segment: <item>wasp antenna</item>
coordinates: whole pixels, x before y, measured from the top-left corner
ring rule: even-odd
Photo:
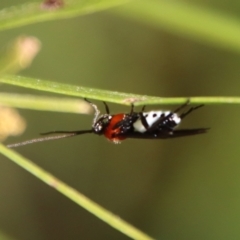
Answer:
[[[65,131],[59,130],[61,131],[52,131],[44,133],[40,133],[40,135],[44,135],[59,134],[70,134],[79,135],[87,133],[91,133],[93,132],[91,128],[90,130],[86,130],[70,131]]]
[[[51,134],[62,133],[62,135],[58,135],[45,137],[37,138],[29,140],[22,142],[11,144],[7,145],[8,148],[13,148],[18,147],[35,143],[40,142],[54,140],[71,137],[76,136],[82,134],[88,133],[92,133],[92,130],[82,130],[80,131],[68,131],[70,132],[64,131],[56,131],[44,133],[40,134],[42,135],[46,135]]]
[[[97,120],[100,113],[99,109],[98,109],[97,105],[94,104],[86,98],[83,99],[90,104],[94,109],[95,112],[94,115],[92,126],[94,126]]]
[[[110,114],[109,108],[106,102],[104,101],[103,100],[104,107],[105,105],[105,110],[107,114]]]
[[[33,139],[22,142],[11,144],[7,145],[8,148],[13,148],[27,145],[39,142],[47,141],[51,140],[55,140],[63,138],[71,137],[77,135],[72,133],[72,134],[61,135],[53,136],[38,138]]]

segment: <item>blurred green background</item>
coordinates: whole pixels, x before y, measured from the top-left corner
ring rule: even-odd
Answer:
[[[238,105],[211,105],[203,108],[186,118],[181,127],[211,127],[209,133],[204,135],[164,141],[138,140],[127,140],[119,145],[114,145],[102,137],[87,135],[74,138],[36,144],[20,147],[17,151],[95,201],[155,238],[163,240],[187,240],[240,239],[240,128],[239,124],[240,114]],[[196,42],[183,36],[159,29],[122,17],[109,10],[71,19],[45,22],[0,32],[0,43],[3,47],[7,42],[20,35],[30,35],[39,38],[42,43],[42,49],[30,68],[25,70],[20,74],[35,78],[116,91],[168,97],[179,96],[240,96],[240,56],[238,52],[218,48],[200,41]],[[0,179],[0,229],[14,239],[28,240],[103,239],[124,240],[128,238],[104,223],[19,167],[1,156]],[[28,123],[27,130],[21,137],[8,139],[7,143],[26,140],[38,136],[38,133],[56,130],[76,130],[87,129],[91,126],[92,116],[23,110],[19,110]],[[240,1],[214,1],[194,1],[198,6],[221,11],[240,19]],[[18,88],[13,86],[1,85],[1,92],[29,93],[48,96],[53,94]],[[0,9],[13,5],[27,2],[22,0],[1,0]],[[129,112],[129,107],[109,104],[112,112]],[[162,108],[162,106],[148,106],[147,109]],[[102,102],[98,105],[103,110]]]

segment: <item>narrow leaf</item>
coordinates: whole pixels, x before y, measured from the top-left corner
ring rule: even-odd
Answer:
[[[188,2],[180,1],[154,0],[139,0],[137,3],[135,2],[125,5],[120,8],[116,8],[112,10],[113,12],[129,18],[131,18],[154,27],[166,30],[175,34],[190,38],[196,41],[216,47],[224,48],[229,50],[240,51],[240,19],[216,10],[202,7]]]
[[[54,97],[28,95],[9,93],[0,93],[0,104],[19,108],[36,110],[49,111],[64,112],[89,114],[92,110],[92,108],[89,104],[84,101],[79,99]]]
[[[45,91],[55,93],[92,99],[103,101],[111,102],[121,104],[129,105],[132,103],[137,106],[139,105],[162,104],[180,104],[184,103],[189,100],[190,103],[199,104],[240,104],[240,97],[235,96],[229,97],[220,96],[208,97],[174,97],[172,98],[158,97],[128,93],[124,93],[120,92],[103,90],[92,88],[85,87],[66,84],[48,81],[42,80],[19,76],[10,76],[0,76],[0,82],[8,84],[36,90]]]
[[[63,6],[55,9],[44,7],[41,1],[34,3],[28,3],[21,5],[3,9],[0,12],[0,31],[5,29],[9,29],[17,27],[45,21],[74,17],[80,15],[88,14],[99,11],[103,10],[123,4],[131,0],[90,0],[86,1],[78,0],[65,0]]]
[[[58,179],[54,176],[38,166],[32,162],[28,159],[22,156],[16,152],[5,147],[4,145],[0,144],[0,152],[5,156],[21,167],[26,170],[39,179],[58,191],[74,202],[82,207],[94,215],[114,228],[128,236],[133,239],[144,240],[154,240],[152,238],[120,218],[91,200],[79,192]]]

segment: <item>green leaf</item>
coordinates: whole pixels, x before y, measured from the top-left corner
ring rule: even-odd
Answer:
[[[111,91],[103,90],[98,89],[72,85],[67,84],[48,81],[19,76],[11,75],[0,76],[0,82],[13,85],[32,89],[49,92],[56,93],[84,98],[88,98],[105,101],[124,104],[129,104],[132,102],[138,102],[146,100],[146,99],[151,100],[157,100],[157,97],[149,97],[141,95]]]
[[[20,76],[15,76],[10,75],[6,76],[0,76],[0,82],[12,85],[43,91],[73,96],[98,100],[103,101],[111,102],[121,104],[129,105],[133,103],[137,106],[139,105],[160,104],[180,104],[184,103],[188,100],[190,100],[190,103],[199,104],[240,104],[240,97],[226,97],[222,96],[210,97],[180,97],[168,98],[158,97],[128,93],[117,92],[85,87],[66,84],[36,79]],[[12,103],[15,107],[17,103]],[[20,100],[19,102],[19,108],[20,106]],[[24,106],[21,107],[25,108]]]
[[[144,240],[154,240],[152,238],[120,218],[102,207],[85,196],[76,190],[66,184],[32,162],[28,159],[24,157],[12,150],[5,147],[4,145],[0,144],[0,152],[5,156],[33,175],[53,188],[61,193],[74,202],[93,214],[114,228],[118,230],[133,239]]]
[[[63,6],[56,9],[50,9],[44,8],[41,1],[34,3],[28,3],[21,5],[3,9],[0,12],[0,31],[5,29],[9,29],[39,22],[67,18],[75,17],[75,16],[87,14],[103,10],[123,4],[131,0],[90,0],[86,1],[78,0],[65,0]]]
[[[32,95],[28,95],[9,93],[0,93],[0,103],[3,105],[20,108],[36,110],[45,111],[67,112],[74,113],[81,113],[88,114],[92,111],[92,107],[86,102],[82,100],[70,98],[56,97],[38,96]]]
[[[112,11],[123,16],[134,19],[145,24],[171,32],[178,35],[184,36],[205,44],[209,44],[215,47],[225,48],[231,50],[240,51],[240,19],[234,17],[225,13],[215,10],[206,8],[185,2],[181,1],[153,0],[139,0],[141,1],[131,3],[121,7],[113,9]]]
[[[164,29],[175,34],[187,37],[199,42],[231,50],[238,51],[240,50],[240,20],[224,13],[184,2],[160,0],[139,0],[121,7],[113,9],[113,12],[126,16],[158,28]],[[76,0],[66,1],[64,5],[56,9],[47,9],[42,7],[41,3],[29,3],[4,9],[0,11],[0,30],[8,29],[40,22],[59,19],[68,18],[104,10],[130,2],[130,0],[90,0],[86,1]]]

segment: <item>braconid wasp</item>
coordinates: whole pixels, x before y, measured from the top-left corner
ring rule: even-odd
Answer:
[[[133,103],[129,113],[110,114],[109,108],[105,101],[104,103],[106,113],[101,115],[97,106],[88,100],[84,99],[94,108],[95,112],[91,129],[87,130],[67,131],[53,131],[40,134],[43,135],[54,135],[52,136],[47,136],[33,139],[18,143],[6,145],[10,148],[17,147],[38,142],[60,139],[84,134],[89,133],[93,133],[99,135],[104,135],[109,140],[115,143],[119,143],[123,140],[127,138],[150,139],[164,139],[188,136],[205,133],[207,132],[208,128],[202,128],[186,129],[174,130],[186,116],[205,105],[199,105],[194,107],[190,107],[187,111],[180,113],[179,112],[186,108],[189,104],[189,100],[184,104],[173,111],[153,111],[145,112],[145,105],[140,112],[135,112]]]

